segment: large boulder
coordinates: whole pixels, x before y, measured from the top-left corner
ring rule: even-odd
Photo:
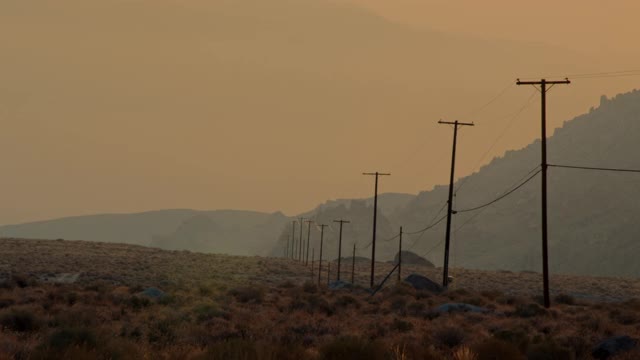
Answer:
[[[412,286],[417,290],[424,290],[436,293],[440,293],[443,289],[440,285],[425,277],[417,274],[412,274],[405,278],[405,282],[409,283]]]
[[[148,298],[157,300],[165,298],[167,295],[165,292],[157,288],[153,287],[148,287],[150,288],[147,288],[138,294],[140,295]]]
[[[413,265],[417,265],[429,267],[435,267],[435,265],[425,258],[418,255],[410,251],[401,251],[402,259],[402,264]],[[397,264],[399,259],[399,254],[401,253],[396,253],[395,258],[394,256],[393,264]]]
[[[607,339],[601,342],[594,348],[592,352],[592,356],[597,359],[607,359],[612,356],[619,354],[619,353],[629,351],[637,346],[638,340],[632,338],[628,336],[616,336]]]

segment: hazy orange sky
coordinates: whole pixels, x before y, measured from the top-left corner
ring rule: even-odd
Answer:
[[[474,121],[478,126],[461,132],[457,174],[463,177],[508,149],[521,148],[539,135],[539,99],[532,88],[513,86],[516,78],[640,69],[640,50],[638,46],[640,2],[630,1],[517,2],[513,1],[307,0],[5,0],[0,3],[0,132],[0,224],[102,212],[128,212],[166,208],[281,210],[291,215],[311,208],[327,199],[371,196],[373,179],[359,175],[364,171],[391,171],[393,175],[381,181],[381,191],[416,193],[447,182],[452,130],[436,124],[439,119]],[[640,76],[575,80],[572,85],[554,88],[549,97],[549,124],[551,129],[597,105],[601,94],[611,96],[638,87]],[[524,109],[487,157],[481,157],[523,105]],[[482,111],[477,110],[505,88],[503,95]]]

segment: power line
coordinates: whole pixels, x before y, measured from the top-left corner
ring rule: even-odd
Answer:
[[[457,213],[463,213],[478,210],[491,205],[499,201],[513,193],[519,189],[534,178],[534,177],[543,170],[539,169],[537,171],[523,182],[514,188],[508,191],[502,195],[495,199],[487,203],[472,208],[460,210],[456,210]]]
[[[602,171],[623,172],[640,173],[640,169],[630,169],[616,168],[594,167],[580,166],[566,165],[562,165],[548,164],[549,167],[565,168],[574,169],[591,170]]]
[[[519,109],[512,115],[508,119],[507,125],[505,127],[499,135],[493,142],[489,148],[485,151],[472,168],[472,173],[476,171],[481,162],[484,161],[487,156],[495,147],[499,142],[506,134],[521,114],[531,105],[532,101],[537,93],[536,91],[533,91],[531,95]],[[455,188],[455,193],[459,192],[469,179],[470,177],[469,175],[461,180],[456,189]]]
[[[447,215],[446,215],[442,217],[434,223],[418,231],[412,232],[406,232],[403,234],[408,235],[422,234],[424,233],[428,230],[434,227],[447,218]]]

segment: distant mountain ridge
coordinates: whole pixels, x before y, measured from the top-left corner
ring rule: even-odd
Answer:
[[[636,259],[640,251],[640,174],[601,172],[558,168],[549,168],[549,231],[551,272],[612,276],[639,276],[640,266]],[[270,214],[240,211],[165,210],[138,214],[86,216],[0,227],[0,236],[79,239],[121,242],[200,251],[228,252],[233,254],[283,256],[287,244],[291,245],[292,218],[279,213]],[[459,213],[454,217],[450,264],[455,267],[539,271],[541,267],[540,222],[540,183],[539,175],[511,195],[479,211]],[[640,169],[640,143],[636,140],[640,130],[640,91],[636,90],[610,98],[603,97],[598,107],[565,123],[548,138],[548,159],[550,164],[595,166]],[[447,194],[447,186],[442,185],[416,195],[400,194],[380,194],[376,260],[390,261],[397,252],[397,232],[401,224],[407,233],[419,230],[445,215],[443,210]],[[463,210],[487,203],[522,182],[540,164],[540,140],[521,149],[508,151],[476,172],[457,181],[454,209]],[[372,199],[339,199],[324,203],[302,216],[330,225],[324,234],[325,258],[337,258],[338,226],[332,221],[342,218],[352,221],[343,228],[343,257],[350,257],[353,244],[357,245],[356,256],[371,257]],[[405,234],[403,250],[414,252],[438,266],[442,264],[444,221],[421,234]],[[312,250],[318,251],[319,231],[317,227],[297,224],[293,230],[296,245],[310,234]]]

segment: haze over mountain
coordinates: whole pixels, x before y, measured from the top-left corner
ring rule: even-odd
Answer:
[[[549,208],[551,271],[595,275],[637,276],[640,270],[636,260],[640,227],[640,175],[632,173],[602,172],[551,167],[549,173]],[[229,211],[165,210],[145,213],[84,216],[0,227],[0,236],[78,239],[139,244],[164,248],[248,255],[282,256],[291,234],[291,218],[279,213],[268,214],[248,211]],[[508,196],[491,206],[472,212],[459,212],[453,221],[452,263],[454,267],[540,271],[540,204],[539,175]],[[637,136],[640,132],[640,91],[636,90],[610,99],[603,96],[598,107],[565,123],[548,138],[548,155],[550,164],[640,169]],[[508,151],[473,174],[457,181],[454,209],[463,210],[485,204],[517,186],[534,173],[540,161],[540,142],[536,140],[522,149]],[[448,186],[440,185],[416,195],[383,193],[379,198],[377,260],[390,261],[397,252],[397,239],[393,239],[401,225],[409,233],[423,228],[444,216]],[[351,256],[353,243],[357,244],[356,256],[371,257],[372,198],[330,200],[300,215],[315,220],[310,230],[312,247],[319,250],[319,223],[329,224],[324,237],[324,258],[336,258],[338,254],[338,225],[333,221],[341,218],[352,222],[343,228],[343,257]],[[442,264],[443,221],[422,235],[405,234],[405,248],[425,257],[438,266]],[[309,229],[305,222],[301,237],[305,243]],[[295,240],[300,240],[300,226],[295,224]]]
[[[640,248],[640,174],[558,168],[552,167],[549,171],[549,236],[550,268],[552,272],[608,276],[639,276],[640,266],[636,260]],[[451,263],[453,267],[541,271],[540,198],[540,179],[538,175],[515,192],[491,206],[472,212],[462,211],[486,204],[521,184],[540,167],[540,140],[521,149],[508,151],[502,156],[496,158],[477,172],[456,182],[454,209],[460,211],[454,218]],[[640,159],[637,155],[640,148],[637,137],[640,132],[640,91],[636,90],[608,99],[603,96],[599,107],[564,123],[548,140],[548,160],[550,164],[640,169]],[[405,206],[387,215],[379,214],[381,241],[392,236],[402,224],[406,233],[422,229],[444,217],[448,186],[440,185],[429,191],[422,192]],[[405,236],[405,247],[425,256],[436,265],[442,266],[445,220],[422,235]],[[350,209],[343,207],[333,217],[355,218],[371,211],[354,205]],[[379,259],[390,259],[397,250],[397,239],[391,243],[381,242],[378,253]],[[354,234],[355,240],[365,245],[368,237]],[[371,227],[371,215],[365,227]]]
[[[462,135],[458,174],[465,175],[475,170],[477,149],[485,149],[509,116],[527,102],[533,90],[513,87],[481,114],[475,111],[517,77],[622,70],[630,58],[603,51],[592,51],[513,39],[500,40],[485,32],[485,37],[467,31],[441,29],[442,22],[459,23],[464,14],[449,14],[419,27],[392,18],[386,10],[324,0],[188,0],[109,0],[10,0],[0,2],[0,124],[0,161],[4,176],[0,189],[0,223],[6,224],[94,213],[123,213],[165,208],[241,208],[268,212],[300,213],[329,198],[363,198],[371,195],[370,181],[359,174],[363,171],[391,171],[393,176],[385,180],[380,192],[414,193],[447,181],[449,130],[435,124],[441,118],[476,121],[478,126]],[[600,93],[610,95],[633,87],[631,78],[575,81],[572,86],[554,90],[550,105],[549,128],[558,127],[561,120],[595,104]],[[518,131],[510,132],[489,155],[524,146],[538,135],[537,111],[525,110]],[[598,26],[599,37],[622,38],[618,27]],[[554,4],[554,17],[573,13],[577,10]],[[428,19],[434,11],[420,6],[413,14]],[[617,14],[602,12],[598,15],[608,22]],[[628,22],[629,35],[638,23]],[[578,30],[584,27],[581,21],[574,22]]]

